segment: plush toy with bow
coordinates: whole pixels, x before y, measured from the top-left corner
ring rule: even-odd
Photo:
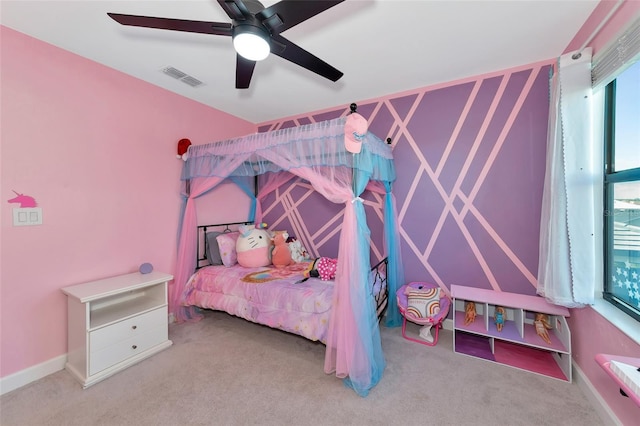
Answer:
[[[317,277],[324,281],[333,280],[335,277],[337,269],[337,259],[325,257],[321,257],[316,259],[312,262],[310,262],[309,266],[304,273],[304,279],[297,282],[300,283],[305,281],[311,277]]]
[[[320,257],[316,262],[316,268],[319,274],[319,276],[323,281],[332,280],[334,279],[336,274],[337,268],[337,259],[325,257]]]

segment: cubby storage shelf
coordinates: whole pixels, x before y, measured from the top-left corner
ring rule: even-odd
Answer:
[[[566,319],[569,315],[568,309],[550,304],[540,297],[461,286],[452,285],[451,290],[453,305],[454,352],[496,362],[516,368],[566,381],[571,382],[571,335]],[[535,332],[534,319],[537,313],[546,314],[551,328],[548,332],[551,343],[546,342]],[[494,314],[498,306],[503,307],[507,313],[502,330],[498,332],[494,319]],[[476,316],[474,321],[465,325],[465,309],[467,302],[473,302],[476,307]]]

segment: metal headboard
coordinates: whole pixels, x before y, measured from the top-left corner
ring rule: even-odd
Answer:
[[[197,226],[197,236],[196,259],[196,270],[209,264],[206,254],[208,250],[208,242],[206,236],[207,232],[211,231],[226,232],[231,232],[237,229],[237,226],[242,225],[248,225],[254,223],[250,221],[245,221],[243,222],[235,222],[216,224],[203,225]]]

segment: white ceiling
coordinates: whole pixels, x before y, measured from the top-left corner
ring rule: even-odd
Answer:
[[[597,4],[599,0],[423,1],[377,0],[348,0],[284,32],[283,36],[342,71],[344,76],[334,83],[274,55],[257,64],[249,89],[235,90],[235,54],[230,37],[121,26],[107,16],[107,12],[208,21],[231,22],[216,0],[178,1],[98,1],[94,0],[56,1],[1,0],[0,21],[3,25],[202,103],[255,123],[311,112],[432,85],[528,64],[560,56]],[[194,88],[161,72],[167,66],[174,67],[206,83]],[[267,7],[277,2],[264,0],[262,4]]]

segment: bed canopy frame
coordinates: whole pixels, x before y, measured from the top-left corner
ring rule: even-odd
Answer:
[[[297,176],[308,181],[316,191],[332,202],[345,204],[343,221],[339,240],[337,273],[325,355],[324,370],[327,374],[334,373],[361,396],[366,396],[381,378],[386,364],[382,349],[376,309],[370,296],[372,290],[368,288],[368,273],[370,266],[370,231],[367,225],[363,201],[359,196],[366,189],[385,194],[384,221],[385,248],[388,256],[388,278],[389,294],[393,296],[404,279],[400,251],[395,200],[391,192],[392,184],[396,177],[391,147],[369,131],[365,136],[360,154],[352,154],[344,148],[344,127],[347,116],[336,119],[206,144],[190,146],[182,174],[183,215],[179,230],[178,255],[175,278],[170,295],[170,308],[178,322],[198,319],[197,308],[182,305],[182,294],[185,285],[196,266],[197,222],[195,200],[228,178],[239,185],[253,200],[249,221],[262,222],[260,200],[288,180]],[[384,325],[395,327],[401,325],[401,316],[395,303],[389,303]],[[257,198],[247,181],[264,174]]]

